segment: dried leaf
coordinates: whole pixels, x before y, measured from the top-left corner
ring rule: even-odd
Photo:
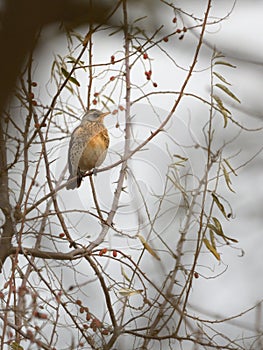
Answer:
[[[235,243],[238,243],[238,240],[235,239],[227,236],[224,234],[222,226],[218,219],[216,217],[212,217],[212,218],[214,222],[215,226],[211,224],[208,224],[208,227],[216,234],[220,236],[227,242],[227,241],[231,241]]]
[[[173,154],[173,156],[182,160],[183,161],[188,161],[188,158],[182,156],[178,154]]]
[[[121,273],[124,278],[129,282],[131,281],[127,274],[126,273],[122,265],[121,268]]]
[[[16,342],[12,342],[10,345],[11,349],[14,350],[24,350],[24,348]]]
[[[160,258],[157,254],[150,246],[146,241],[144,237],[140,235],[138,235],[139,238],[145,249],[154,257],[158,260],[160,260]]]
[[[118,293],[123,296],[128,297],[133,295],[140,294],[144,291],[140,289],[141,290],[136,290],[129,288],[123,288],[119,290]]]
[[[214,233],[210,228],[209,232],[210,236],[210,241],[212,245],[212,246],[216,251],[216,245],[215,240]]]
[[[207,249],[213,254],[218,261],[220,261],[220,255],[216,250],[210,243],[208,239],[204,238],[203,240]]]
[[[241,101],[228,89],[225,85],[217,83],[217,84],[214,85],[216,86],[226,93],[229,96],[238,102],[241,103]]]
[[[233,173],[236,177],[237,175],[237,174],[234,169],[230,164],[228,160],[227,159],[223,159],[223,160]]]
[[[216,203],[219,209],[226,218],[227,218],[227,216],[223,205],[219,200],[217,196],[216,197],[215,193],[211,192],[213,193],[211,194],[215,203]]]
[[[216,72],[213,72],[213,74],[223,82],[226,84],[231,86],[232,85],[228,82],[227,81],[222,75]]]
[[[219,109],[219,112],[223,115],[224,119],[224,129],[227,125],[228,119],[228,115],[231,115],[231,113],[228,109],[227,110],[223,104],[222,100],[216,95],[212,95],[213,98],[216,102]]]
[[[236,192],[232,189],[231,184],[231,180],[227,171],[225,167],[224,166],[223,164],[222,167],[224,176],[227,186],[229,189],[231,191],[235,193]]]
[[[222,61],[217,61],[213,64],[218,65],[223,65],[228,66],[232,68],[236,68],[236,66],[229,63],[230,62]]]
[[[102,96],[113,104],[115,105],[116,104],[114,100],[108,96],[103,94]]]

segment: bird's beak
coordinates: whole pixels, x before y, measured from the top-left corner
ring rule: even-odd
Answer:
[[[102,119],[106,116],[110,114],[112,112],[106,112],[104,113],[103,113],[100,115],[100,119]]]

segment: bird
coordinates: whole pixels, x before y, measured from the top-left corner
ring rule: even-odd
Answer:
[[[104,124],[104,117],[111,113],[109,112],[103,112],[94,108],[86,111],[82,118],[80,125],[73,130],[69,144],[68,153],[68,162],[69,176],[68,181],[70,181],[66,186],[67,190],[80,187],[84,173],[88,171],[96,168],[102,164],[106,157],[109,144],[109,138],[108,131]]]

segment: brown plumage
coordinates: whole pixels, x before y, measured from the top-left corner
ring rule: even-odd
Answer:
[[[93,109],[86,112],[79,126],[73,131],[69,145],[68,156],[68,166],[70,175],[68,179],[72,181],[65,187],[68,189],[74,189],[80,186],[82,179],[84,173],[101,165],[105,159],[109,143],[109,139],[108,132],[103,123],[104,117],[110,113],[108,112],[104,113],[95,109]],[[72,180],[74,177],[75,181]]]

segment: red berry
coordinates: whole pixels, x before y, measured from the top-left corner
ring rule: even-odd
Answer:
[[[169,38],[168,37],[164,37],[163,40],[164,42],[168,42]]]
[[[107,253],[107,248],[104,248],[100,250],[99,255],[100,256],[101,256]]]
[[[97,100],[95,99],[94,98],[92,102],[95,106],[97,104]]]
[[[151,71],[146,71],[145,73],[147,80],[150,80],[151,79],[152,71],[150,70]]]
[[[117,251],[115,250],[113,250],[113,257],[117,257]]]
[[[96,91],[94,94],[94,97],[98,97],[99,95],[98,91],[97,93]]]
[[[178,22],[177,21],[177,18],[175,16],[172,21],[174,23]]]
[[[155,81],[153,84],[153,88],[154,86],[156,88],[158,85]]]
[[[31,101],[34,97],[34,93],[30,92],[28,95],[28,96]]]
[[[194,276],[196,279],[199,278],[199,275],[195,270],[194,275]]]
[[[111,57],[111,63],[114,64],[115,62],[115,56],[113,54]]]
[[[110,81],[114,81],[115,79],[114,75],[113,77],[112,75],[110,78]]]
[[[32,100],[32,104],[33,106],[37,106],[37,102],[34,100]]]
[[[143,59],[148,59],[148,54],[146,53],[143,54]]]
[[[34,88],[35,86],[36,88],[37,84],[36,82],[32,82],[31,84]]]

